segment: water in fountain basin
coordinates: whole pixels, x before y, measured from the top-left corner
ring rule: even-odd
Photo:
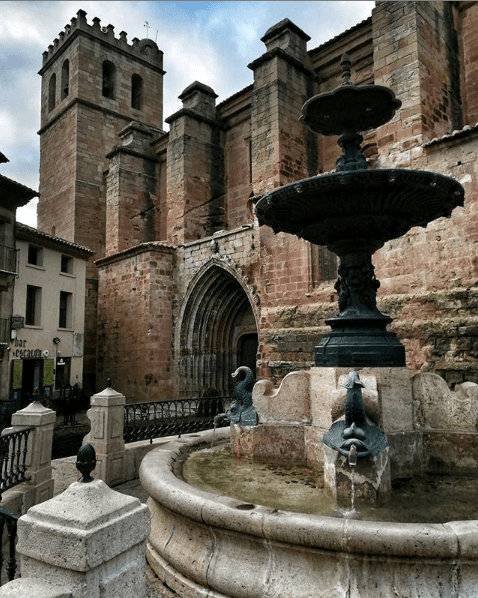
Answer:
[[[393,486],[393,499],[382,507],[360,506],[358,513],[336,508],[336,503],[331,493],[323,487],[323,471],[298,464],[259,463],[248,459],[236,460],[227,445],[215,447],[214,451],[209,450],[193,453],[183,465],[183,476],[188,483],[210,492],[231,496],[247,503],[266,505],[277,509],[312,514],[409,523],[442,523],[452,520],[478,520],[478,503],[476,499],[478,491],[478,479],[469,477],[454,477],[426,475],[421,479],[396,480]]]

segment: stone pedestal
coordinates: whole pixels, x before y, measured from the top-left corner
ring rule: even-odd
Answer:
[[[91,424],[90,433],[84,438],[84,443],[90,443],[95,449],[97,461],[97,466],[95,471],[100,478],[109,485],[115,485],[125,481],[125,444],[123,439],[124,419],[124,407],[126,400],[124,396],[113,389],[109,387],[99,393],[92,396],[90,402],[91,408],[86,412]]]
[[[378,506],[387,502],[391,497],[391,484],[389,447],[375,457],[369,456],[358,460],[354,469],[349,465],[347,457],[324,444],[324,479],[325,485],[332,493],[336,499],[339,506],[347,508],[351,508],[352,488],[352,481],[354,486],[353,490],[355,507],[362,505]]]
[[[135,498],[112,491],[101,479],[87,483],[75,482],[65,492],[46,502],[31,508],[26,515],[19,519],[17,552],[21,555],[21,566],[22,576],[47,581],[71,592],[72,598],[115,598],[130,596],[137,598],[146,598],[145,568],[145,542],[150,530],[150,518],[148,508]]]
[[[356,368],[365,387],[362,392],[364,405],[367,417],[385,433],[390,447],[390,465],[392,479],[422,474],[422,453],[415,425],[414,405],[410,372],[404,367],[383,367],[381,368]],[[322,446],[321,442],[323,435],[344,412],[346,390],[343,386],[352,368],[326,367],[315,367],[310,370],[311,429],[305,433],[310,439],[307,444],[307,459],[311,462],[321,462],[323,458]]]
[[[246,426],[231,424],[231,444],[234,455],[239,458],[244,457],[250,457],[258,460],[306,462],[305,441],[304,429],[310,422],[310,375],[306,372],[301,371],[289,373],[284,379],[280,387],[276,390],[269,380],[261,380],[255,384],[252,394],[253,405],[258,415],[260,425],[252,426]]]
[[[231,441],[235,455],[270,460],[286,458],[293,461],[303,461],[314,467],[324,461],[322,438],[332,424],[344,414],[346,390],[343,386],[352,368],[332,367],[314,367],[307,371],[292,372],[285,377],[279,388],[274,388],[270,381],[262,380],[256,383],[252,392],[253,404],[259,416],[259,425],[248,428],[231,426]],[[386,434],[390,449],[390,465],[392,479],[422,474],[422,453],[419,435],[416,429],[411,377],[409,371],[403,367],[386,367],[382,368],[356,368],[365,386],[362,393],[366,416]]]
[[[49,499],[53,496],[54,483],[51,463],[53,431],[56,414],[53,410],[46,408],[39,402],[33,402],[12,415],[12,427],[2,432],[14,431],[28,427],[34,428],[28,439],[26,463],[31,491],[25,505],[25,510],[31,506]]]

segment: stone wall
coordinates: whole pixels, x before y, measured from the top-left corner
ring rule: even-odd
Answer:
[[[257,335],[260,323],[260,299],[257,288],[259,247],[255,228],[247,226],[229,231],[220,231],[214,234],[212,239],[206,239],[186,244],[178,250],[174,307],[174,365],[180,388],[180,395],[199,396],[208,388],[213,388],[221,394],[230,395],[232,385],[231,373],[239,366],[241,338],[245,335]]]
[[[478,120],[478,94],[474,83],[476,80],[477,68],[476,58],[478,50],[478,41],[476,33],[478,22],[478,6],[473,2],[460,2],[455,9],[455,20],[459,24],[460,32],[460,69],[462,84],[461,90],[465,117],[465,122],[472,124]]]
[[[177,396],[172,371],[171,349],[172,327],[172,276],[175,248],[164,243],[146,243],[112,258],[106,258],[99,262],[99,292],[98,367],[98,377],[100,381],[110,377],[116,387],[121,388],[128,401],[141,400],[160,400]]]
[[[135,40],[129,45],[124,31],[116,38],[112,25],[102,29],[98,18],[88,25],[85,12],[80,10],[43,55],[42,80],[40,146],[40,198],[38,206],[38,229],[95,250],[94,260],[104,256],[106,241],[106,183],[104,174],[108,169],[107,153],[118,143],[118,134],[131,120],[138,119],[159,130],[162,125],[162,54],[151,40]],[[97,271],[92,259],[88,266],[89,290],[86,309],[88,318],[85,329],[85,375],[84,384],[90,392],[94,390],[96,362],[97,286]],[[115,70],[112,97],[105,97],[103,86],[103,61],[110,61]],[[132,74],[140,75],[142,82],[140,109],[132,108]],[[56,77],[55,102],[51,101],[50,83],[52,76]],[[68,63],[68,74],[66,87],[63,74],[64,65]]]
[[[106,254],[113,254],[143,242],[154,241],[158,235],[160,210],[157,199],[157,159],[149,148],[154,133],[147,127],[138,123],[132,123],[119,132],[123,144],[114,148],[108,155],[110,162],[106,183]]]
[[[249,96],[242,93],[235,99],[228,101],[224,107],[218,106],[222,118],[228,122],[229,126],[224,133],[225,179],[227,183],[225,191],[225,207],[224,220],[230,228],[235,229],[243,225],[249,224],[253,218],[253,203],[251,137],[251,110]]]
[[[168,150],[168,177],[167,194],[168,224],[168,241],[178,244],[202,238],[224,228],[224,160],[221,133],[222,126],[216,119],[215,99],[216,95],[212,89],[196,81],[179,96],[183,103],[183,109],[166,119],[170,126]]]

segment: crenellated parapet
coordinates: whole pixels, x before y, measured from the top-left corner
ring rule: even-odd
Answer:
[[[144,39],[133,38],[131,45],[127,40],[127,32],[120,31],[119,38],[115,37],[114,29],[113,25],[101,26],[101,20],[97,17],[93,17],[91,26],[87,21],[85,11],[80,9],[77,13],[77,16],[72,18],[70,22],[58,36],[43,54],[42,68],[40,74],[47,67],[51,60],[57,56],[59,52],[63,51],[80,32],[97,39],[103,44],[107,44],[118,50],[127,52],[161,69],[163,64],[163,53],[154,41],[148,38]]]

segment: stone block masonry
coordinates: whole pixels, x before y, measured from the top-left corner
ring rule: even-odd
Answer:
[[[100,290],[99,299],[99,345],[102,349],[98,357],[98,376],[101,381],[111,377],[116,388],[121,388],[128,401],[160,400],[174,396],[175,390],[172,372],[171,354],[173,290],[172,277],[175,258],[175,247],[162,243],[146,243],[98,262]]]
[[[148,508],[137,499],[111,490],[102,480],[94,480],[88,483],[75,482],[62,494],[46,502],[31,508],[28,513],[19,520],[17,550],[21,555],[22,577],[42,580],[63,589],[67,597],[70,591],[72,598],[112,598],[116,596],[134,596],[146,598],[144,563],[145,542],[150,530]]]
[[[139,120],[158,131],[162,128],[162,87],[163,83],[162,54],[153,41],[134,39],[132,45],[128,44],[125,31],[115,38],[113,26],[101,27],[100,20],[95,18],[90,26],[86,19],[86,13],[81,10],[43,55],[43,65],[39,73],[42,78],[42,93],[40,143],[40,198],[38,208],[38,229],[95,250],[94,260],[105,256],[107,209],[105,172],[110,168],[106,155],[118,142],[118,134],[133,120]],[[87,298],[87,311],[89,319],[86,325],[84,348],[85,362],[83,386],[90,392],[95,390],[97,297],[93,291]],[[92,259],[87,272],[93,289],[97,284],[98,273]],[[140,82],[133,102],[133,75]],[[154,239],[154,234],[146,238],[132,238],[136,242]],[[116,250],[124,249],[123,245],[116,246]]]
[[[84,359],[91,369],[97,364],[99,388],[110,375],[117,389],[130,400],[173,398],[184,392],[196,393],[225,384],[235,364],[256,349],[251,337],[257,339],[256,374],[278,383],[289,371],[311,367],[314,349],[327,329],[325,321],[336,310],[336,260],[298,238],[257,226],[253,210],[256,200],[273,188],[334,169],[339,151],[334,137],[317,137],[298,122],[302,104],[314,94],[329,91],[340,83],[340,56],[346,51],[351,57],[354,83],[389,85],[403,104],[391,122],[364,136],[363,149],[371,167],[424,169],[456,177],[466,188],[465,206],[454,211],[450,219],[441,219],[388,243],[374,255],[380,309],[396,318],[393,327],[406,346],[408,366],[414,371],[437,371],[451,384],[478,379],[473,331],[478,280],[476,187],[478,142],[476,81],[477,3],[418,2],[377,2],[370,18],[315,49],[306,49],[309,36],[286,18],[263,35],[264,53],[250,64],[254,83],[218,104],[215,91],[199,81],[193,82],[180,94],[181,109],[167,118],[169,132],[162,131],[162,53],[150,39],[127,44],[126,34],[115,35],[112,27],[101,28],[97,18],[89,25],[82,10],[45,54],[42,69],[41,179],[40,184],[39,227],[96,250],[95,261],[88,269],[90,296]],[[116,67],[116,97],[103,94],[103,61]],[[143,78],[141,108],[130,101],[132,75]],[[69,93],[62,96],[60,82],[65,59],[69,61]],[[50,80],[56,74],[56,100],[51,107]]]

